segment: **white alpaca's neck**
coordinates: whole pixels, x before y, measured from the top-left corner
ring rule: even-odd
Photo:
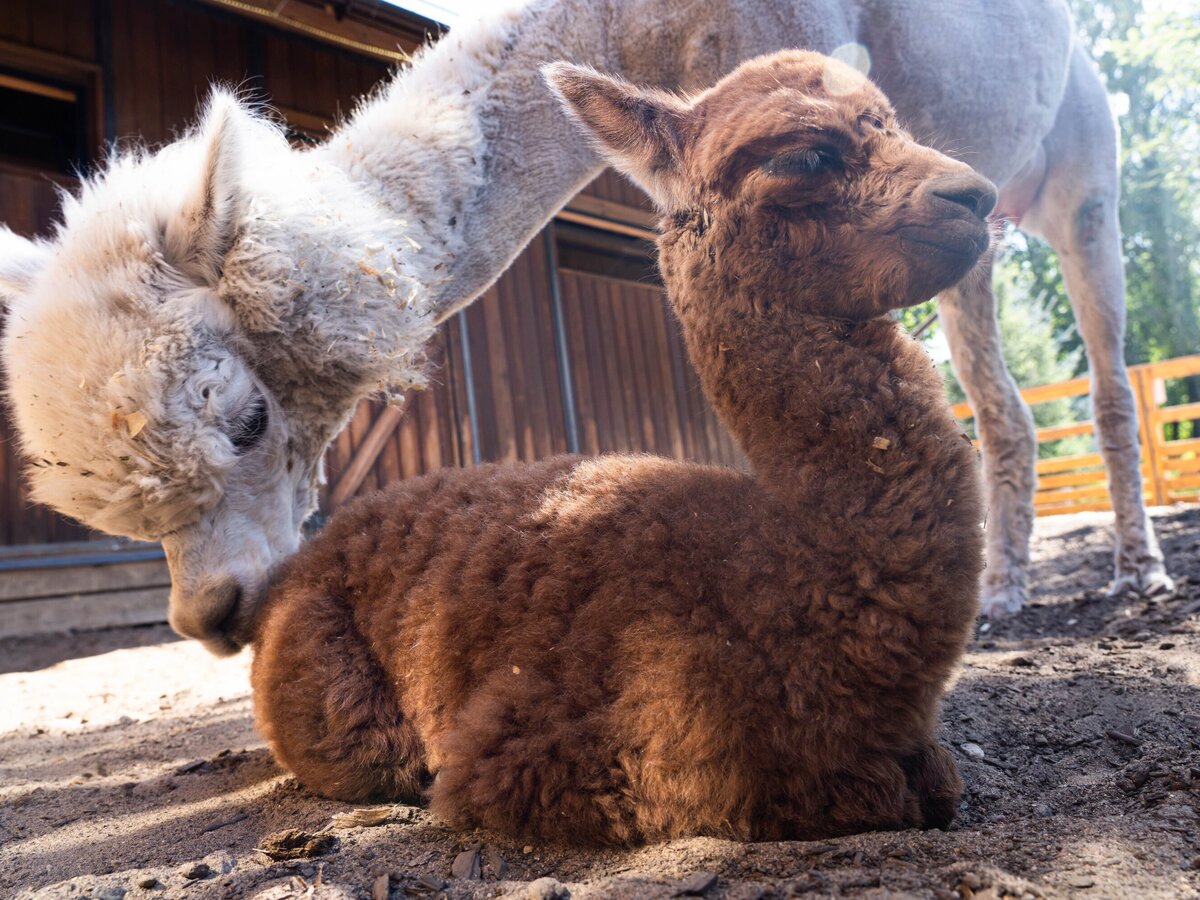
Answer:
[[[318,151],[394,210],[423,248],[414,260],[430,291],[430,300],[439,321],[484,290],[557,209],[599,171],[602,164],[541,82],[539,66],[564,56],[609,66],[600,34],[604,34],[607,2],[568,4],[552,0],[539,0],[467,25],[443,38],[369,101]]]

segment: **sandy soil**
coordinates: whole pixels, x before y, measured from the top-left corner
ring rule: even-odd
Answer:
[[[554,846],[522,846],[487,834],[453,832],[419,809],[394,808],[368,828],[333,819],[349,807],[308,796],[274,765],[251,725],[246,658],[218,661],[159,627],[0,643],[0,897],[189,897],[499,897],[667,897],[688,894],[731,898],[807,896],[916,897],[1191,897],[1200,891],[1200,507],[1160,512],[1159,529],[1181,587],[1177,597],[1159,602],[1108,598],[1101,592],[1109,570],[1106,516],[1082,516],[1041,521],[1036,548],[1038,597],[1030,610],[979,633],[944,710],[943,740],[954,747],[967,790],[959,819],[949,832],[876,833],[825,842],[743,845],[708,839],[685,840],[626,852],[585,852]],[[311,857],[278,861],[265,853],[287,828],[337,838],[310,843]]]

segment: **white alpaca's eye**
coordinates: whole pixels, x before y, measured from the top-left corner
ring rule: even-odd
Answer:
[[[258,396],[248,409],[238,420],[234,422],[229,435],[235,451],[239,454],[246,452],[258,443],[266,432],[268,424],[268,415],[265,400]]]
[[[773,157],[765,163],[764,168],[771,175],[787,177],[797,177],[813,175],[828,171],[836,171],[842,169],[842,155],[834,146],[823,145],[815,147],[787,151]]]

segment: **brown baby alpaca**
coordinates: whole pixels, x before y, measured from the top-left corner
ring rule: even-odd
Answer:
[[[886,316],[889,310],[921,301],[965,276],[988,245],[994,190],[965,166],[917,144],[897,128],[885,97],[850,69],[813,53],[788,52],[751,61],[690,102],[561,63],[547,68],[547,78],[607,156],[647,188],[663,210],[660,267],[707,395],[745,450],[755,474],[643,456],[561,457],[531,465],[451,470],[398,484],[348,506],[286,566],[263,610],[252,677],[258,723],[279,761],[317,793],[346,800],[429,797],[433,810],[454,825],[575,842],[622,844],[700,834],[739,839],[811,838],[872,829],[945,826],[953,819],[962,788],[951,755],[934,741],[937,705],[976,615],[983,546],[977,456],[951,415],[929,356]]]

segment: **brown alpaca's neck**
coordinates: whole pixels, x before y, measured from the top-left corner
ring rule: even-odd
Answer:
[[[922,507],[938,508],[957,501],[974,507],[978,504],[974,452],[949,412],[941,381],[926,353],[893,322],[883,317],[855,322],[796,312],[794,298],[765,301],[746,290],[735,289],[732,296],[712,297],[715,278],[703,286],[668,276],[668,285],[691,355],[710,401],[742,446],[761,481],[790,506],[830,513],[867,524],[879,507],[880,496],[920,495]]]

